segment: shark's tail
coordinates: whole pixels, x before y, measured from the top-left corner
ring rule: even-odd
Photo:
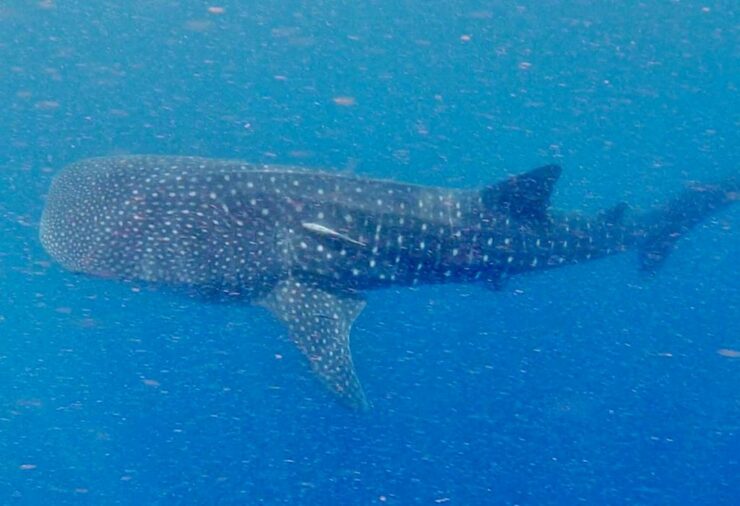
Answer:
[[[682,236],[705,219],[736,201],[740,198],[740,178],[733,177],[714,184],[693,184],[677,197],[661,209],[649,214],[639,232],[638,246],[640,270],[647,273],[652,274],[660,268],[678,240]]]

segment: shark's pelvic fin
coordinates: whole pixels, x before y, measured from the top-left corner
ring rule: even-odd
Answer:
[[[484,206],[491,210],[500,210],[508,212],[515,218],[525,220],[545,220],[550,202],[550,198],[556,183],[561,173],[561,168],[556,165],[547,165],[517,176],[513,176],[498,184],[485,188],[481,192],[481,196]]]
[[[355,372],[351,355],[349,338],[352,324],[365,306],[365,301],[346,293],[335,293],[315,287],[308,283],[289,278],[280,282],[260,303],[278,317],[287,327],[292,340],[307,357],[312,369],[328,389],[337,396],[342,403],[353,409],[366,410],[369,405]]]

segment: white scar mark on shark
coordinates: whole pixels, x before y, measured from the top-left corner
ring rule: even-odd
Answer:
[[[352,238],[348,236],[337,231],[320,224],[315,223],[301,222],[302,227],[310,231],[315,232],[320,234],[340,239],[359,246],[365,247],[367,244],[361,241]]]

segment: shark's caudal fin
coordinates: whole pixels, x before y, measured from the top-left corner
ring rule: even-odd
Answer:
[[[734,177],[715,184],[695,184],[689,187],[675,199],[671,201],[663,208],[648,215],[637,233],[642,236],[638,244],[640,270],[646,273],[652,274],[660,268],[680,237],[702,221],[732,203],[738,200],[740,193],[740,178]]]
[[[313,286],[306,282],[292,279],[287,279],[280,282],[260,303],[278,317],[287,327],[291,338],[308,359],[312,369],[318,376],[324,385],[344,404],[352,409],[366,410],[369,406],[354,369],[349,344],[351,326],[365,305],[365,301],[345,293],[335,293]]]
[[[550,198],[556,183],[561,173],[561,168],[556,165],[547,165],[517,176],[513,176],[497,184],[483,189],[480,194],[483,204],[487,209],[505,211],[517,219],[528,220],[542,220],[546,219],[550,202]]]

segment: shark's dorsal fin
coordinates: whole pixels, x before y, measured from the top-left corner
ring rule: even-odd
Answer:
[[[291,338],[308,359],[312,369],[328,389],[337,396],[342,403],[353,409],[364,410],[368,408],[368,404],[354,369],[349,342],[351,326],[365,305],[365,301],[347,293],[335,293],[313,286],[306,282],[289,278],[279,282],[269,294],[258,303],[267,308],[287,326]]]
[[[551,195],[562,170],[558,165],[547,165],[517,176],[513,176],[508,179],[490,187],[484,188],[481,192],[481,198],[485,207],[491,211],[500,210],[506,211],[516,218],[524,220],[542,220],[546,219]]]

